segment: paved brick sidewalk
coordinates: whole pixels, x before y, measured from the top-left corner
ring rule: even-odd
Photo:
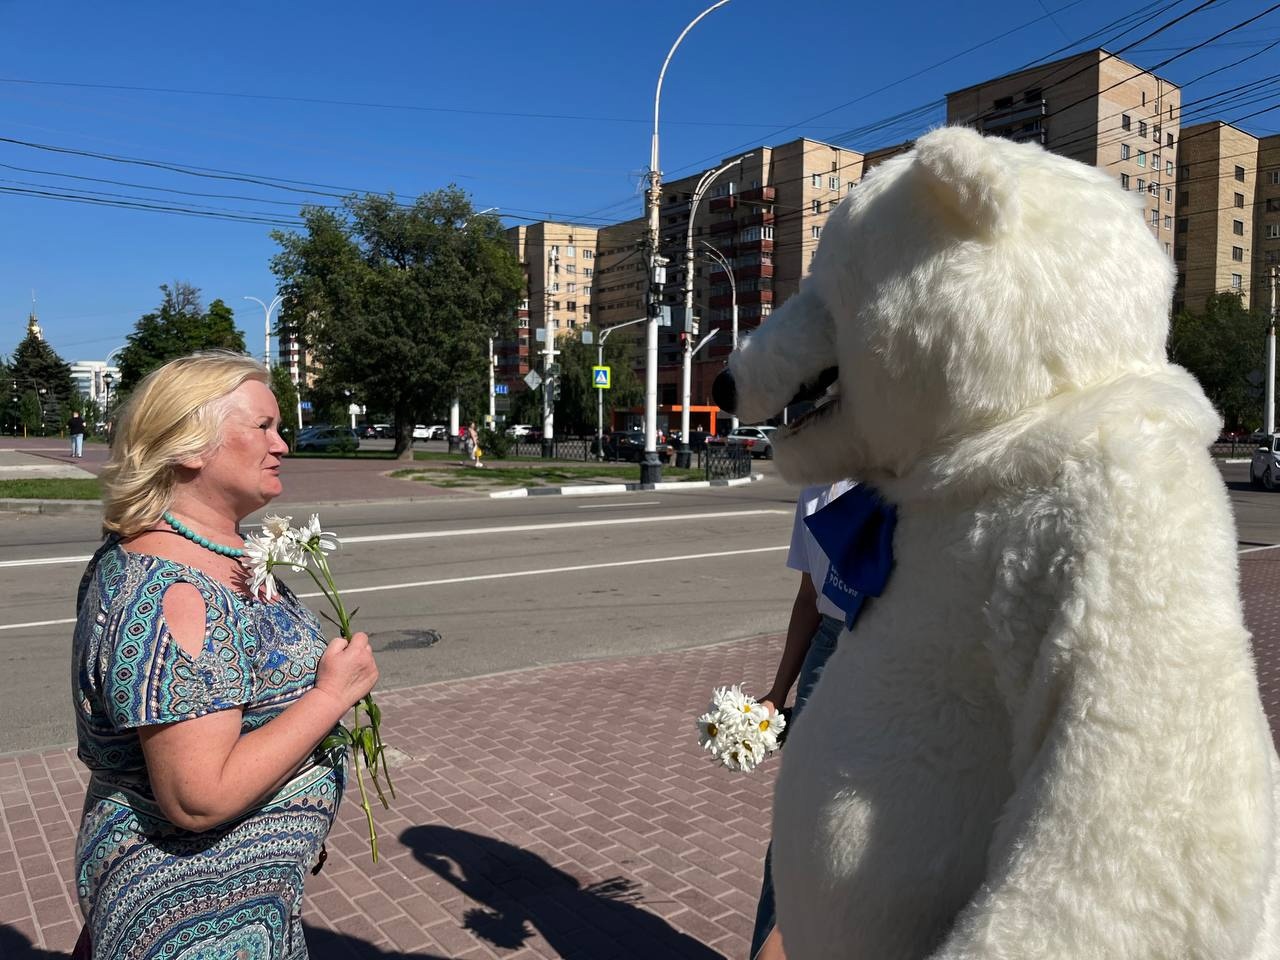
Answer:
[[[776,636],[645,657],[571,664],[412,688],[379,696],[393,740],[407,753],[396,772],[400,799],[381,818],[383,862],[369,864],[362,817],[350,797],[330,838],[328,865],[308,883],[309,942],[315,960],[357,957],[468,960],[472,958],[690,958],[700,960],[745,957],[766,836],[774,763],[747,777],[716,768],[696,747],[692,720],[718,682],[765,683],[781,647]],[[79,927],[69,873],[85,778],[72,750],[0,756],[0,958],[50,960],[68,953]],[[1260,683],[1275,734],[1280,738],[1280,549],[1244,555],[1241,565],[1247,616],[1255,637]]]

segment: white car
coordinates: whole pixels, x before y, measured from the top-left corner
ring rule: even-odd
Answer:
[[[426,425],[416,424],[413,429],[412,435],[412,439],[417,440],[425,440],[429,439],[429,429]]]
[[[1270,435],[1262,434],[1258,446],[1253,455],[1250,466],[1250,481],[1254,487],[1263,487],[1271,491],[1280,490],[1280,433]]]
[[[745,447],[753,459],[758,458],[773,459],[772,436],[776,428],[772,426],[740,426],[727,436],[726,441],[729,445],[739,445]]]
[[[533,429],[532,425],[526,424],[512,424],[507,427],[505,431],[505,435],[510,438],[519,440],[529,434]]]

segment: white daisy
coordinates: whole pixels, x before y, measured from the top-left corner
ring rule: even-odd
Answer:
[[[322,530],[318,515],[313,513],[308,523],[296,531],[297,538],[310,549],[318,549],[326,553],[336,549],[339,545],[339,540],[336,534]]]

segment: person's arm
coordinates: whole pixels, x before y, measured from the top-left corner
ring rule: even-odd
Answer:
[[[786,699],[799,674],[812,639],[821,622],[821,615],[818,611],[816,591],[809,573],[801,573],[800,584],[793,605],[788,626],[784,650],[779,662],[773,685],[762,701],[768,708],[779,709],[785,705]]]
[[[315,686],[263,727],[241,736],[242,710],[230,709],[179,722],[138,728],[152,789],[164,815],[178,827],[198,832],[238,818],[288,781],[351,706],[371,690],[379,677],[367,636],[359,632],[349,641],[337,637],[329,643],[318,666]],[[163,611],[172,637],[189,655],[199,656],[204,640],[205,602],[193,586],[176,585],[166,592]]]

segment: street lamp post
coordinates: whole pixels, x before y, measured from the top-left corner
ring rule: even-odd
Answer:
[[[1266,367],[1264,429],[1269,436],[1275,431],[1275,396],[1276,350],[1277,300],[1277,288],[1280,284],[1280,267],[1273,266],[1271,271],[1270,312],[1266,344]]]
[[[251,296],[245,296],[244,298],[258,303],[264,310],[264,365],[270,369],[271,314],[285,301],[283,295],[276,295],[269,305],[258,298]]]
[[[597,345],[597,366],[604,366],[604,345],[610,333],[618,329],[644,322],[648,319],[644,317],[610,326],[601,330]],[[603,390],[597,387],[597,456],[599,460],[604,460],[603,443]]]
[[[555,348],[555,323],[551,297],[553,277],[558,271],[558,253],[554,247],[548,253],[545,287],[543,370],[543,410],[542,457],[550,459],[554,452],[554,411],[553,382],[555,374],[555,356],[559,353]]]
[[[716,248],[704,239],[702,243],[706,250],[706,254],[718,263],[726,272],[730,281],[731,303],[731,349],[736,351],[738,344],[738,310],[736,296],[736,281],[730,261]],[[738,429],[739,421],[737,415],[731,415],[731,429]]]
[[[754,155],[750,152],[702,176],[692,196],[687,229],[685,251],[684,294],[685,321],[687,326],[682,352],[682,394],[681,443],[677,458],[677,467],[688,468],[691,461],[691,452],[687,440],[690,428],[691,379],[693,340],[698,334],[697,325],[693,322],[694,262],[693,228],[698,205],[705,192],[720,174]]]
[[[711,12],[726,4],[730,0],[719,0],[703,11],[686,26],[670,49],[661,67],[655,92],[649,173],[649,189],[647,198],[649,281],[647,295],[646,380],[645,401],[645,450],[640,473],[641,483],[655,483],[661,480],[661,465],[656,452],[657,412],[658,329],[660,310],[661,286],[665,279],[661,272],[662,259],[659,252],[659,210],[661,191],[661,174],[659,164],[659,118],[661,91],[666,70],[676,50],[693,27]]]

